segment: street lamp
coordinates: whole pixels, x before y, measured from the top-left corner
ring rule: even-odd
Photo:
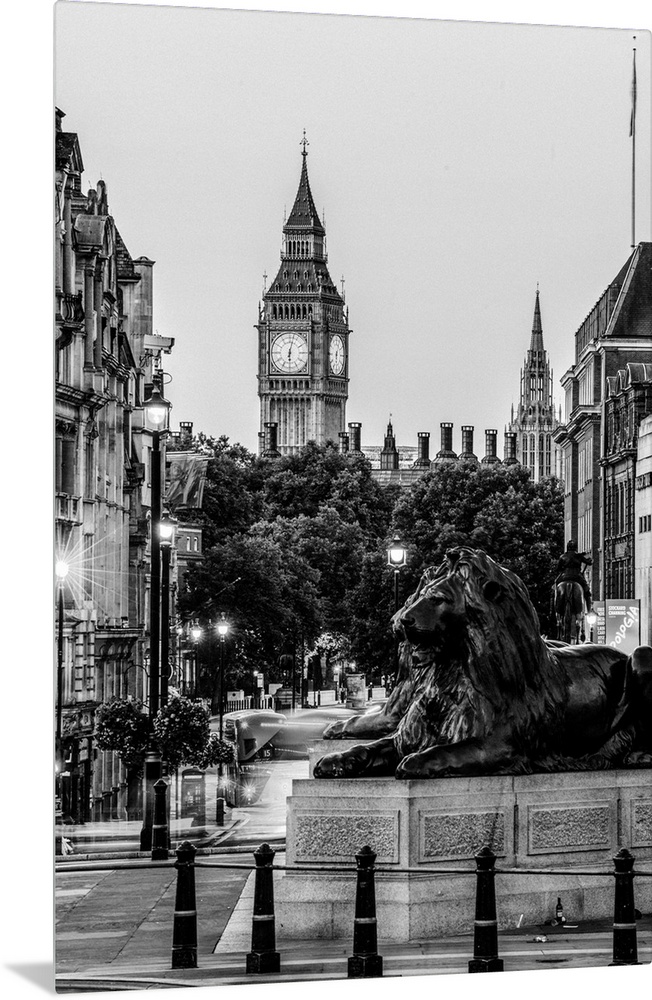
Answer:
[[[160,702],[162,706],[167,704],[168,698],[168,685],[170,672],[169,655],[170,599],[170,571],[171,551],[174,541],[176,519],[166,514],[160,521],[158,526],[162,560],[161,599],[161,668],[160,691]]]
[[[387,549],[387,557],[388,565],[394,569],[394,614],[399,610],[399,577],[400,569],[406,565],[407,554],[406,549],[398,535],[395,535]]]
[[[69,568],[67,563],[62,560],[57,560],[55,566],[55,574],[57,578],[58,602],[57,658],[57,691],[56,716],[55,763],[59,775],[63,765],[62,742],[62,712],[63,690],[63,629],[64,615],[63,598],[64,582],[68,574]]]
[[[597,621],[597,615],[595,611],[591,609],[586,615],[586,621],[589,628],[589,641],[592,643],[594,640],[594,627]]]
[[[407,551],[399,535],[395,534],[387,549],[387,561],[389,566],[393,568],[394,610],[394,615],[396,615],[399,609],[399,580],[400,570],[406,565],[407,557]],[[397,634],[395,639],[394,658],[394,677],[398,676],[398,653],[399,643]]]
[[[191,685],[192,692],[194,697],[196,691],[198,675],[198,645],[202,635],[203,631],[199,624],[195,619],[190,628],[190,632],[194,645],[194,656],[193,673]]]
[[[144,409],[152,428],[151,469],[151,499],[150,614],[150,655],[149,700],[150,741],[146,756],[144,772],[146,801],[144,821],[140,836],[140,850],[151,850],[154,803],[153,784],[161,778],[162,762],[154,743],[153,724],[159,708],[160,694],[160,639],[161,627],[160,612],[161,590],[161,541],[159,531],[162,501],[161,454],[160,444],[161,433],[165,433],[165,427],[170,404],[162,395],[158,385],[154,385],[150,395],[144,404]]]
[[[223,612],[216,626],[220,642],[219,706],[219,738],[221,742],[223,738],[224,680],[224,654],[226,637],[229,631],[230,625],[226,620]],[[216,804],[216,823],[221,826],[224,822],[224,798],[223,765],[221,759],[218,764],[218,782]]]
[[[223,612],[216,626],[220,641],[220,656],[219,679],[219,736],[221,741],[223,734],[223,719],[224,697],[224,668],[225,640],[230,628],[230,624],[226,620]]]

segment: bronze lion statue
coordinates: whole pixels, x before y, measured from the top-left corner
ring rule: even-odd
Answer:
[[[379,739],[322,757],[313,769],[316,778],[394,775],[401,779],[472,775],[514,774],[562,770],[589,770],[628,766],[652,766],[652,647],[642,645],[629,657],[612,647],[590,644],[567,646],[547,643],[540,635],[538,618],[522,580],[481,551],[462,547],[450,550],[441,566],[426,570],[417,589],[393,619],[403,638],[397,687],[384,712],[367,720],[362,717],[334,727],[325,735]]]

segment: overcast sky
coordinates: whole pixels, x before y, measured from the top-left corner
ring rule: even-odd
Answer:
[[[518,403],[519,375],[529,340],[538,281],[545,342],[554,369],[557,401],[561,401],[558,379],[573,361],[573,333],[629,255],[631,239],[631,142],[629,134],[633,45],[638,51],[636,242],[650,239],[650,33],[616,29],[557,27],[65,2],[56,8],[56,103],[66,114],[64,128],[78,133],[85,167],[84,188],[106,180],[111,212],[131,254],[155,259],[154,324],[158,333],[176,338],[174,352],[166,361],[174,427],[183,419],[211,435],[226,434],[256,450],[259,415],[255,321],[265,272],[270,283],[278,267],[284,211],[292,207],[300,176],[302,134],[306,128],[311,189],[327,230],[330,275],[339,284],[343,274],[351,329],[348,421],[361,420],[363,445],[379,442],[391,411],[399,444],[415,444],[417,431],[431,431],[433,453],[439,445],[439,422],[454,421],[454,448],[459,451],[461,423],[476,425],[476,452],[483,449],[483,428],[504,428],[512,402]]]
[[[368,442],[379,437],[391,407],[401,441],[413,443],[420,428],[437,435],[439,420],[465,421],[501,427],[507,418],[530,331],[536,281],[540,281],[545,338],[558,377],[572,359],[572,334],[629,252],[631,27],[651,26],[651,5],[645,0],[402,0],[283,0],[281,6],[438,17],[618,25],[624,30],[589,31],[314,18],[305,44],[297,38],[306,17],[240,16],[255,27],[234,37],[224,12],[198,12],[127,8],[111,28],[104,9],[70,0],[57,89],[69,129],[79,132],[90,187],[103,172],[112,210],[130,251],[156,258],[156,329],[178,339],[173,362],[174,421],[188,419],[211,433],[225,432],[255,448],[258,423],[253,330],[263,273],[277,266],[284,206],[290,206],[298,186],[302,129],[310,138],[310,176],[317,205],[325,206],[332,277],[345,275],[354,349],[348,420],[363,419]],[[3,422],[12,486],[4,491],[5,611],[2,750],[21,765],[5,768],[5,799],[30,818],[20,826],[20,849],[30,864],[8,866],[5,875],[15,911],[0,976],[10,997],[42,997],[52,977],[51,770],[54,688],[52,616],[53,365],[52,360],[52,0],[4,5],[3,132],[7,154],[0,160],[4,205]],[[639,35],[638,239],[650,239],[649,193],[649,34]],[[521,973],[482,983],[487,997],[522,997],[524,978]],[[605,976],[599,967],[581,972],[581,988],[602,995]],[[527,975],[528,996],[548,996],[551,984]],[[640,968],[622,968],[630,992],[641,992]],[[476,995],[469,977],[457,976],[455,995]],[[364,356],[377,369],[377,391],[364,376]],[[430,995],[430,982],[414,979],[415,996]],[[169,36],[163,50],[158,47],[163,14]],[[373,984],[377,994],[392,986],[387,979]],[[144,40],[136,21],[148,17]],[[259,988],[236,987],[239,998]]]

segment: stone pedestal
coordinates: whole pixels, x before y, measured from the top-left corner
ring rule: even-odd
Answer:
[[[500,929],[551,920],[560,895],[568,923],[614,916],[613,854],[626,846],[636,858],[635,870],[652,870],[652,771],[641,770],[409,781],[391,778],[294,781],[288,805],[287,866],[318,865],[327,872],[288,872],[275,879],[276,921],[278,939],[345,938],[352,935],[355,895],[355,853],[367,844],[377,853],[376,895],[379,939],[417,941],[443,935],[470,932],[474,926],[475,878],[474,852],[487,844],[497,856],[496,868],[518,868],[521,872],[496,875],[497,912]],[[652,911],[652,878],[635,880],[635,906],[644,913]],[[314,758],[338,746],[333,740],[315,748]],[[605,875],[573,874],[573,869]],[[564,874],[539,873],[547,867]]]

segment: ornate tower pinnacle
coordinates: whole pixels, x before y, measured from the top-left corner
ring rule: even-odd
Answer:
[[[554,410],[552,373],[544,346],[540,302],[540,293],[537,285],[530,343],[521,373],[519,401],[516,413],[512,410],[508,433],[516,433],[516,457],[521,464],[527,468],[535,481],[556,474],[556,446],[552,439],[552,434],[558,423]]]
[[[322,445],[328,441],[337,442],[346,425],[345,410],[348,393],[348,316],[345,312],[344,302],[328,272],[324,227],[319,217],[311,191],[307,168],[308,144],[304,131],[301,147],[302,164],[298,189],[291,211],[284,222],[280,267],[275,279],[264,292],[262,313],[257,326],[259,337],[258,387],[261,409],[261,429],[269,422],[278,424],[277,442],[281,455],[298,451],[311,439]]]

